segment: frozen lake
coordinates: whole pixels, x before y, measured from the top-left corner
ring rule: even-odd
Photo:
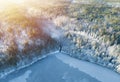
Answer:
[[[21,70],[16,71],[12,73],[1,79],[0,78],[0,82],[114,82],[120,82],[120,75],[110,70],[88,62],[86,62],[72,58],[64,54],[58,53],[50,55],[49,56],[41,60],[40,60],[32,65]]]

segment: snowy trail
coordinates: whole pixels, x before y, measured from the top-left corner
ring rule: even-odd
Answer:
[[[16,71],[1,79],[0,78],[0,82],[120,82],[120,75],[110,70],[99,66],[88,62],[86,62],[72,58],[67,55],[59,53],[55,53],[37,62],[32,65],[21,70]]]

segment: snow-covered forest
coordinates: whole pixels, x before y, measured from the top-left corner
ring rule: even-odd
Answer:
[[[83,4],[79,5],[78,3],[74,3],[69,6],[68,17],[69,15],[67,22],[66,20],[66,24],[64,24],[62,29],[63,29],[67,32],[65,33],[67,38],[70,39],[74,46],[74,48],[71,48],[70,52],[68,48],[65,49],[68,49],[68,53],[72,54],[71,55],[71,56],[88,61],[99,64],[100,65],[105,66],[112,69],[117,71],[118,73],[120,70],[119,66],[120,62],[120,41],[120,22],[119,24],[120,18],[120,7],[113,7],[110,5],[105,4],[107,3],[100,3],[96,4],[96,3]]]
[[[88,0],[90,1],[82,0],[40,0],[42,1],[36,0],[24,0],[24,2],[20,2],[23,4],[14,3],[12,2],[8,4],[10,5],[4,5],[4,10],[1,6],[0,9],[0,62],[0,74],[2,74],[14,68],[18,68],[19,67],[27,64],[33,61],[33,60],[43,56],[45,54],[55,51],[60,50],[63,54],[63,52],[68,54],[69,56],[74,57],[78,59],[83,60],[97,64],[108,68],[119,73],[120,73],[120,5],[119,7],[120,1],[118,0],[114,2],[111,0]]]

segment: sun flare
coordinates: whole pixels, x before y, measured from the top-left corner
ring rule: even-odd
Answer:
[[[15,3],[19,4],[24,2],[26,0],[0,0],[0,4],[4,4],[2,5],[6,4]]]
[[[20,5],[25,4],[23,3],[27,0],[0,0],[0,11],[7,9],[5,8],[10,8],[12,6],[16,5]]]

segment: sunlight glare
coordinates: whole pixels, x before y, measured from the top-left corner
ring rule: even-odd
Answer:
[[[0,0],[0,5],[5,6],[3,5],[7,5],[13,3],[20,4],[24,2],[26,0]]]

